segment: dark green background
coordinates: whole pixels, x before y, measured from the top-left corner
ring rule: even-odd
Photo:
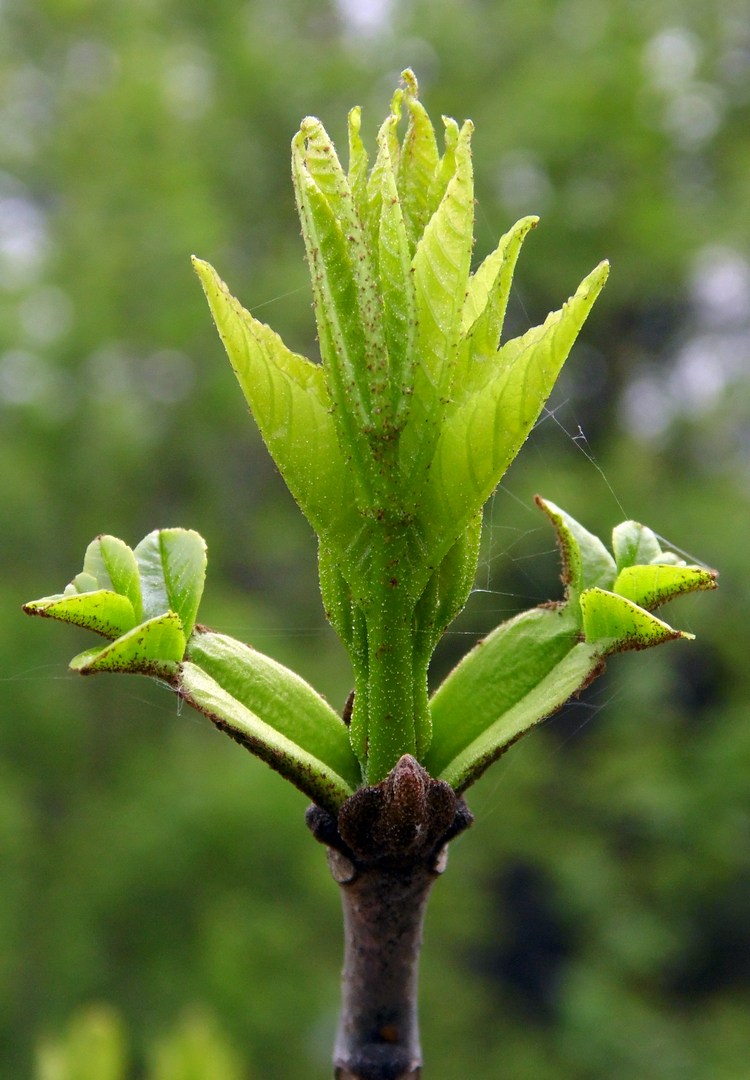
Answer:
[[[320,849],[303,828],[304,798],[146,679],[82,679],[66,674],[67,660],[88,638],[20,615],[22,601],[61,589],[79,568],[85,544],[103,530],[134,543],[155,526],[188,525],[207,537],[211,562],[202,619],[295,667],[339,707],[351,686],[344,655],[321,615],[313,538],[262,448],[213,330],[188,256],[210,260],[247,305],[301,351],[315,355],[313,316],[289,174],[289,142],[304,114],[318,114],[343,150],[347,108],[359,102],[372,138],[403,66],[415,67],[428,110],[476,121],[477,260],[519,215],[538,211],[543,221],[524,247],[508,320],[514,334],[541,320],[604,255],[613,271],[544,419],[491,503],[478,591],[437,655],[436,677],[488,628],[520,607],[560,594],[552,534],[530,503],[537,490],[604,535],[624,516],[636,517],[722,572],[720,593],[684,601],[668,616],[699,639],[617,659],[583,699],[512,750],[470,794],[477,824],[455,847],[430,909],[423,967],[423,1030],[430,1080],[744,1080],[750,1055],[750,753],[747,542],[750,513],[750,31],[745,0],[612,0],[418,1],[345,5],[378,16],[368,27],[334,4],[294,0],[6,0],[0,11],[0,680],[0,1076],[34,1076],[33,1047],[91,1001],[114,1005],[130,1030],[132,1077],[142,1077],[148,1050],[194,1004],[213,1014],[253,1077],[326,1078],[341,964],[338,900]]]

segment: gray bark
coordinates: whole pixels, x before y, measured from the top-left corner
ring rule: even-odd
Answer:
[[[317,807],[309,808],[307,820],[316,838],[327,845],[330,871],[341,888],[345,939],[341,1012],[334,1053],[335,1080],[417,1080],[421,1075],[422,1062],[417,1009],[418,968],[424,916],[430,889],[445,867],[448,842],[472,822],[468,808],[446,783],[432,779],[413,757],[405,755],[382,784],[361,789],[344,804],[336,818]]]

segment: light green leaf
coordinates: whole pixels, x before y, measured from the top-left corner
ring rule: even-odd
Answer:
[[[476,386],[464,397],[456,387],[456,401],[446,410],[433,463],[428,475],[420,515],[433,535],[437,534],[435,559],[450,545],[476,511],[484,504],[519,450],[542,410],[562,366],[589,311],[606,280],[609,267],[604,262],[584,280],[574,296],[558,311],[550,315],[543,325],[508,343],[500,349],[483,386]]]
[[[484,261],[470,278],[462,314],[462,333],[461,358],[456,376],[457,380],[475,377],[474,365],[492,361],[499,346],[514,270],[522,244],[531,229],[535,227],[539,219],[535,216],[529,216],[520,220],[501,239],[496,249]]]
[[[70,668],[82,674],[105,672],[129,673],[151,676],[171,681],[176,676],[178,665],[185,653],[186,641],[180,617],[174,612],[170,611],[140,624],[102,648],[89,649],[75,657],[70,663]]]
[[[138,566],[133,550],[120,539],[109,535],[101,535],[89,544],[85,554],[83,566],[83,575],[89,575],[96,580],[98,588],[112,591],[127,597],[131,602],[136,623],[142,621],[142,602]],[[77,578],[76,583],[80,591],[80,585]]]
[[[361,781],[359,765],[350,747],[347,729],[342,720],[302,678],[272,659],[224,635],[201,631],[193,636],[180,676],[180,693],[195,707],[208,716],[221,728],[293,782],[321,805],[334,810],[355,790]]]
[[[355,107],[350,110],[348,117],[349,159],[348,181],[355,207],[361,221],[364,221],[367,181],[368,156],[360,135],[361,123],[361,107]]]
[[[125,596],[103,589],[99,589],[91,592],[64,594],[58,594],[27,603],[23,607],[24,613],[51,618],[91,630],[107,638],[114,639],[125,633],[137,624],[131,601]]]
[[[444,134],[444,152],[441,158],[432,184],[428,196],[428,204],[434,215],[456,170],[456,158],[460,132],[457,122],[452,117],[443,116]]]
[[[28,614],[37,614],[86,628],[112,639],[128,631],[142,619],[142,609],[139,576],[134,553],[123,541],[111,536],[100,536],[89,544],[84,559],[84,568],[65,589],[63,593],[27,603],[23,610]]]
[[[378,153],[367,181],[364,207],[361,214],[368,247],[374,258],[377,259],[378,240],[381,216],[383,208],[383,170],[388,167],[397,175],[400,152],[397,129],[401,114],[402,91],[399,87],[393,95],[390,112],[380,127],[377,138]]]
[[[376,288],[372,264],[346,177],[325,129],[316,118],[306,118],[292,144],[292,167],[295,191],[311,275],[320,348],[330,396],[335,407],[334,416],[343,446],[351,453],[362,484],[371,499],[374,479],[370,463],[369,440],[393,429],[380,296]]]
[[[296,182],[300,183],[303,175],[309,182],[309,190],[314,190],[328,206],[332,218],[338,223],[340,232],[346,236],[352,251],[351,262],[357,264],[353,271],[362,284],[366,283],[371,290],[375,284],[369,278],[371,269],[366,261],[364,266],[360,265],[360,259],[369,260],[359,218],[348,179],[339,160],[333,143],[320,120],[315,117],[306,117],[301,124],[300,129],[293,142],[293,166]]]
[[[641,607],[651,610],[680,595],[698,590],[710,590],[716,588],[716,573],[708,569],[695,566],[650,563],[646,565],[628,566],[621,570],[614,584],[612,591],[632,601]]]
[[[317,533],[333,536],[343,545],[346,537],[357,534],[362,524],[356,508],[357,496],[352,471],[346,464],[339,445],[322,367],[287,349],[280,337],[243,309],[208,263],[195,259],[193,263],[202,283],[215,321],[233,368],[265,442],[291,492]]]
[[[100,587],[97,579],[94,575],[80,571],[65,588],[63,595],[70,596],[97,591]]]
[[[458,791],[462,791],[471,783],[522,734],[554,712],[593,677],[601,663],[600,653],[594,647],[579,642],[577,623],[563,606],[530,610],[503,624],[479,644],[454,668],[431,698],[433,740],[423,763],[432,775],[449,783]]]
[[[694,635],[676,630],[630,600],[611,592],[593,587],[583,592],[580,599],[585,637],[588,643],[597,645],[603,654],[645,648],[678,638],[692,639]]]
[[[618,571],[637,564],[645,564],[657,561],[662,554],[658,539],[652,530],[634,521],[630,520],[622,523],[615,527],[612,534],[613,548]]]
[[[409,121],[400,157],[398,186],[411,252],[415,251],[418,239],[422,234],[437,205],[431,203],[430,198],[439,166],[439,155],[433,126],[426,111],[418,98],[418,87],[416,78],[411,70],[405,70],[402,75],[406,88],[403,99],[409,111]]]
[[[202,537],[195,531],[176,528],[154,530],[139,543],[134,552],[140,577],[144,617],[149,620],[168,612],[175,612],[180,618],[186,638],[192,632],[204,586],[206,565],[206,545]]]
[[[378,237],[378,273],[383,305],[383,318],[387,350],[390,403],[388,409],[393,434],[400,430],[406,421],[411,405],[414,376],[413,372],[416,326],[415,298],[411,269],[411,256],[401,204],[397,193],[395,173],[390,158],[387,141],[383,140],[379,157],[381,162],[382,204]]]
[[[456,167],[442,199],[419,241],[413,261],[413,271],[417,328],[414,388],[409,421],[402,434],[401,445],[402,470],[409,488],[421,483],[423,472],[427,469],[440,429],[454,372],[460,330],[461,312],[467,287],[473,239],[473,178],[470,144],[473,125],[467,120],[461,130],[455,155]]]
[[[534,500],[552,522],[556,530],[563,563],[563,579],[569,590],[568,596],[577,599],[583,589],[593,587],[610,589],[614,583],[616,571],[615,561],[600,539],[581,526],[575,519],[551,502],[538,496]]]

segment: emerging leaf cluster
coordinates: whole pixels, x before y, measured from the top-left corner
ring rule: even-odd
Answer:
[[[406,753],[416,757],[432,775],[462,791],[513,742],[594,678],[609,654],[686,636],[652,614],[654,609],[681,593],[715,587],[715,574],[662,550],[654,533],[633,521],[615,528],[611,550],[552,502],[536,500],[556,530],[563,561],[565,597],[505,622],[470,652],[428,700],[427,667],[440,636],[465,603],[476,575],[482,508],[538,418],[575,338],[607,277],[607,263],[599,264],[562,308],[519,338],[500,342],[509,292],[519,249],[537,218],[522,218],[472,273],[474,199],[470,142],[473,125],[445,119],[442,151],[408,70],[380,130],[373,165],[360,138],[360,110],[349,113],[349,168],[345,172],[319,119],[306,118],[292,144],[293,180],[313,287],[321,363],[293,354],[273,331],[243,308],[207,263],[194,260],[216,324],[248,404],[279,470],[318,536],[320,580],[325,609],[352,660],[356,692],[349,727],[301,677],[242,643],[195,624],[205,571],[205,544],[195,532],[167,528],[150,533],[134,550],[111,536],[91,543],[81,572],[62,594],[29,603],[24,610],[92,628],[110,641],[73,659],[79,672],[126,671],[160,677],[220,728],[283,774],[320,805],[334,811],[362,785],[379,783]],[[397,129],[405,110],[408,124],[401,140]]]
[[[120,539],[106,535],[99,536],[87,547],[82,570],[62,593],[27,603],[23,609],[29,614],[50,617],[92,630],[110,640],[110,644],[86,650],[71,661],[70,667],[84,675],[104,671],[136,671],[167,679],[175,677],[194,626],[205,580],[206,544],[197,532],[181,529],[161,529],[148,534],[133,550]]]
[[[433,695],[431,702],[434,731],[433,744],[424,764],[429,770],[461,792],[524,733],[554,712],[602,672],[606,657],[617,652],[648,647],[692,635],[675,629],[651,613],[654,609],[679,595],[716,588],[716,573],[704,567],[689,565],[671,552],[663,551],[653,531],[635,522],[626,520],[612,531],[612,555],[601,541],[553,503],[537,498],[537,503],[554,525],[563,561],[564,601],[526,611],[498,627],[460,662]]]
[[[565,306],[521,337],[499,345],[512,277],[521,244],[538,219],[527,216],[513,227],[472,274],[474,204],[470,123],[445,119],[443,153],[409,71],[377,136],[377,153],[371,168],[360,135],[360,111],[349,115],[349,169],[345,171],[320,120],[307,117],[291,144],[293,181],[311,275],[322,364],[289,352],[275,333],[240,306],[207,263],[195,262],[225,347],[254,416],[281,473],[319,537],[320,580],[327,614],[351,656],[356,683],[350,738],[366,779],[382,780],[404,752],[423,757],[432,741],[426,672],[435,645],[467,599],[476,571],[482,508],[538,418],[564,360],[608,273],[606,262],[595,269]],[[401,142],[397,130],[404,110],[409,120]]]

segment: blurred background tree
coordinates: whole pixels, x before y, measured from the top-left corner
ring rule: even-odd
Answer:
[[[216,0],[209,5],[189,0],[7,0],[0,8],[0,506],[3,714],[0,742],[0,1075],[31,1076],[37,1045],[56,1046],[78,1008],[102,1000],[119,1010],[129,1033],[132,1077],[148,1076],[155,1044],[167,1049],[186,1007],[210,1010],[251,1076],[328,1077],[340,961],[339,905],[320,851],[301,824],[305,800],[147,681],[80,680],[65,672],[75,642],[19,615],[20,602],[69,581],[90,538],[105,530],[133,542],[153,527],[183,524],[207,537],[212,562],[204,618],[295,667],[338,705],[351,679],[318,600],[313,539],[253,431],[188,264],[191,251],[213,262],[246,304],[305,354],[315,352],[310,296],[289,176],[289,142],[304,114],[318,114],[343,146],[347,108],[359,102],[372,137],[402,68],[414,66],[430,113],[474,118],[479,260],[517,216],[538,211],[544,220],[522,257],[508,329],[517,334],[552,309],[602,256],[612,259],[612,280],[572,357],[554,402],[490,506],[478,589],[441,650],[444,667],[504,616],[559,593],[557,556],[530,499],[540,490],[599,533],[624,516],[637,517],[722,571],[722,592],[691,615],[699,640],[629,664],[621,657],[592,693],[516,747],[471,794],[477,825],[452,851],[452,868],[434,895],[423,967],[424,1041],[432,1080],[553,1080],[741,1080],[750,1052],[750,749],[746,546],[750,453],[750,25],[744,0],[611,0],[410,0]]]

